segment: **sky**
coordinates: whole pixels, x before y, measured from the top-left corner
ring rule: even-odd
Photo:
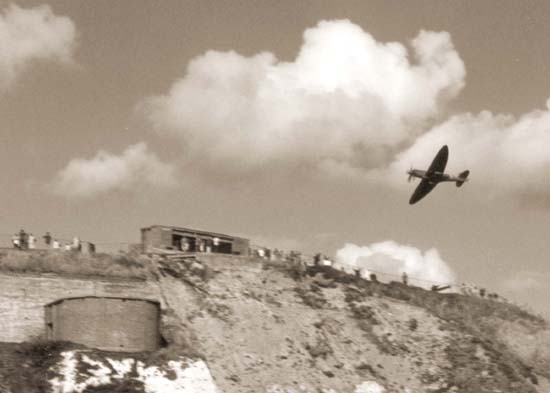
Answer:
[[[1,232],[4,243],[20,227],[39,235],[48,230],[61,239],[77,236],[96,243],[139,242],[139,228],[155,224],[177,225],[251,237],[254,244],[328,254],[345,263],[442,282],[473,282],[550,318],[548,235],[550,224],[550,49],[548,44],[550,4],[539,1],[486,1],[481,3],[446,1],[276,1],[33,1],[0,2],[0,163],[4,170],[0,180]],[[416,184],[408,183],[405,173],[410,167],[426,168],[440,146],[449,145],[448,172],[455,174],[469,168],[471,180],[460,189],[444,183],[414,207],[407,202]]]

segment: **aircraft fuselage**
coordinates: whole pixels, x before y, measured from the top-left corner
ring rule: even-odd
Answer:
[[[454,182],[463,180],[463,179],[443,173],[439,172],[433,172],[429,173],[428,171],[416,169],[411,169],[406,173],[412,178],[418,178],[427,180],[431,183],[450,182]]]

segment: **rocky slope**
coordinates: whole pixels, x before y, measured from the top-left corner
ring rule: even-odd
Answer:
[[[302,265],[289,262],[267,262],[252,259],[209,256],[197,261],[158,260],[157,281],[165,306],[163,313],[163,334],[167,347],[156,354],[144,354],[132,361],[93,351],[94,366],[82,361],[82,349],[70,356],[67,347],[47,350],[49,362],[32,362],[33,354],[19,352],[11,361],[5,349],[2,353],[0,392],[33,392],[14,388],[21,370],[9,367],[15,362],[27,362],[29,370],[42,369],[47,384],[34,391],[83,392],[206,392],[215,391],[229,393],[291,392],[332,393],[419,392],[550,392],[550,329],[545,321],[512,305],[465,295],[437,293],[396,283],[382,284],[353,277],[327,267],[305,269]],[[109,378],[75,388],[63,389],[62,363],[68,356],[80,358],[80,366],[74,366],[73,377],[76,382],[86,380],[98,373]],[[147,385],[144,375],[146,369],[157,377],[180,382],[157,389],[152,384]],[[121,375],[113,365],[130,361],[133,366]],[[184,376],[185,365],[203,373]],[[170,360],[180,362],[177,368]]]

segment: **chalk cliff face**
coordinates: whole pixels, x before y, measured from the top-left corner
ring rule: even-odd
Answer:
[[[143,361],[130,358],[114,359],[108,356],[100,356],[85,350],[69,350],[61,353],[62,359],[53,369],[58,375],[49,381],[52,393],[64,393],[90,391],[97,387],[125,391],[149,392],[208,393],[214,393],[218,391],[210,373],[204,361],[199,359],[195,360],[182,357],[155,365],[146,365]],[[85,367],[85,371],[81,370]]]
[[[310,393],[439,392],[550,392],[550,330],[546,322],[512,305],[465,295],[437,293],[396,283],[384,284],[357,279],[326,267],[306,269],[292,263],[268,262],[250,259],[208,256],[195,261],[156,261],[157,277],[139,290],[162,303],[162,333],[167,347],[153,354],[109,354],[82,348],[52,346],[41,351],[27,343],[19,350],[13,345],[3,348],[0,366],[0,392],[23,393],[38,391],[63,392],[199,392],[252,393],[265,392]],[[37,369],[43,371],[44,391],[29,382],[34,378],[21,379],[27,371]],[[24,364],[17,370],[16,362]]]

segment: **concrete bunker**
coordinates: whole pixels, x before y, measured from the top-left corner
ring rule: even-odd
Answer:
[[[68,341],[107,351],[131,352],[150,351],[157,350],[161,342],[160,327],[160,303],[151,300],[132,298],[104,297],[87,296],[61,299],[45,305],[46,337],[50,340],[57,340]]]

